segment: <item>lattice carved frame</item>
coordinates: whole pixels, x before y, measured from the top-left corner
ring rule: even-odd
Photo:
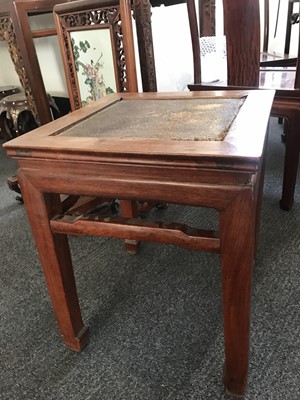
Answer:
[[[29,106],[34,117],[38,125],[40,125],[40,121],[36,105],[29,82],[29,80],[19,48],[17,42],[12,21],[9,16],[0,16],[0,39],[6,41],[10,55],[14,65],[21,84],[24,90]]]
[[[57,17],[62,31],[64,55],[65,53],[67,71],[69,78],[70,89],[73,100],[73,105],[75,109],[81,108],[81,103],[76,71],[70,37],[70,31],[74,30],[75,26],[79,30],[89,29],[92,25],[94,29],[96,26],[100,27],[105,25],[111,29],[112,29],[112,42],[113,54],[116,64],[116,70],[115,68],[117,89],[119,92],[123,92],[127,91],[126,60],[124,49],[123,37],[120,13],[119,7],[110,7],[108,8],[96,8],[92,10],[61,14]]]

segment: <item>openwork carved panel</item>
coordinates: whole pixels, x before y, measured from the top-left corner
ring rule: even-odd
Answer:
[[[9,22],[10,24],[10,18],[7,16],[4,16],[0,17],[0,40],[5,40],[6,34],[8,27]]]
[[[122,92],[128,90],[127,86],[126,57],[124,49],[124,41],[119,7],[115,6],[107,9],[95,9],[86,11],[82,11],[74,13],[58,14],[56,21],[61,29],[62,39],[60,43],[63,48],[65,60],[65,68],[70,87],[69,88],[69,93],[71,90],[74,109],[80,108],[82,105],[78,82],[78,73],[76,69],[76,61],[74,56],[75,52],[72,43],[71,32],[92,29],[100,29],[108,26],[112,33],[111,38],[112,42],[111,44],[113,55],[115,62],[115,70],[117,91]],[[84,44],[80,43],[79,50],[85,51]]]

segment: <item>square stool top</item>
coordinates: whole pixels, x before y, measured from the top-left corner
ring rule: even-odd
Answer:
[[[79,158],[89,160],[91,156],[100,158],[113,156],[133,159],[136,156],[156,159],[173,158],[197,159],[197,163],[204,162],[218,164],[218,168],[228,168],[233,165],[244,164],[243,168],[256,169],[255,165],[263,152],[267,126],[274,95],[274,91],[230,91],[155,93],[122,93],[108,95],[101,99],[5,144],[6,152],[13,158],[35,158],[65,160]]]

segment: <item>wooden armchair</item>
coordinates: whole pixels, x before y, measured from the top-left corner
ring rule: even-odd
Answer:
[[[193,50],[194,76],[194,83],[189,85],[189,90],[216,90],[221,89],[225,90],[243,88],[275,89],[276,93],[271,115],[286,118],[286,144],[282,196],[280,203],[281,208],[286,210],[290,209],[293,203],[299,161],[300,139],[300,68],[298,62],[296,68],[283,67],[279,69],[269,68],[260,68],[260,61],[261,52],[260,43],[260,19],[259,0],[223,0],[224,16],[224,30],[226,37],[227,69],[227,81],[202,82],[201,75],[202,68],[201,61],[197,19],[194,0],[187,0],[187,5]]]

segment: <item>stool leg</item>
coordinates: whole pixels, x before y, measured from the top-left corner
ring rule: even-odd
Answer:
[[[125,200],[121,200],[120,203],[120,212],[122,217],[131,218],[136,217],[137,215],[137,202],[135,201]],[[125,239],[124,243],[126,250],[129,254],[137,254],[140,248],[140,241],[135,240]]]
[[[224,324],[225,358],[225,367],[223,381],[228,392],[233,395],[242,396],[246,391],[248,371],[249,355],[250,300],[252,269],[254,255],[255,233],[255,208],[253,192],[251,188],[248,188],[239,193],[236,198],[226,209],[221,212],[220,221],[221,249],[222,281]]]
[[[281,209],[288,210],[292,207],[294,200],[294,194],[297,180],[297,176],[299,163],[300,141],[299,129],[300,123],[300,113],[297,109],[288,119],[288,123],[286,129],[286,146],[284,166],[282,197],[280,201],[280,205]]]
[[[5,139],[6,139],[4,132],[5,131],[4,118],[5,113],[2,113],[0,116],[0,138]]]
[[[13,122],[7,119],[6,116],[6,112],[2,112],[0,118],[0,128],[2,136],[6,141],[13,139],[15,136],[14,131]],[[9,125],[9,121],[11,125],[10,127]]]
[[[19,171],[18,179],[22,192],[32,231],[43,268],[50,296],[60,331],[67,346],[76,351],[81,351],[87,343],[89,335],[88,328],[83,324],[77,295],[72,263],[67,236],[62,234],[55,234],[51,231],[49,220],[56,214],[61,212],[61,203],[59,194],[42,194],[33,186],[27,176],[23,173]]]

